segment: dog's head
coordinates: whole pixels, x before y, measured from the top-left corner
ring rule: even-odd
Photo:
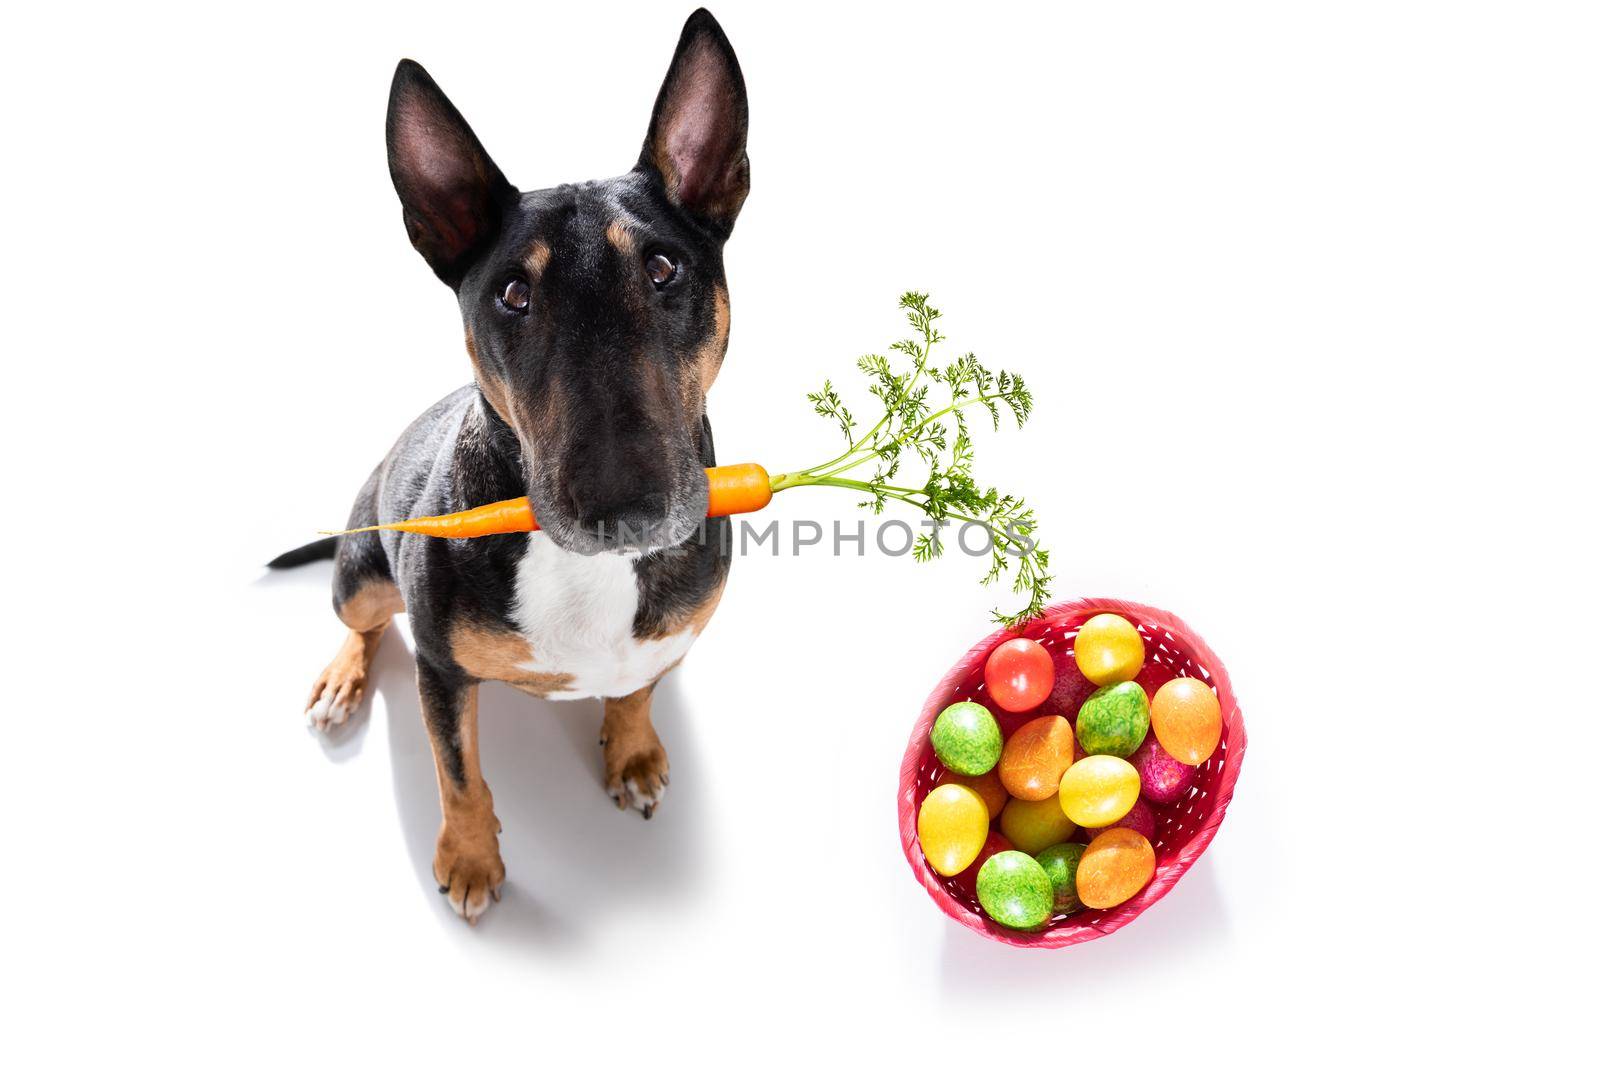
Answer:
[[[476,379],[491,410],[516,436],[532,506],[541,526],[560,546],[579,552],[669,546],[686,540],[706,516],[707,490],[700,455],[704,402],[727,347],[729,308],[721,251],[749,188],[746,95],[736,56],[717,22],[704,9],[690,16],[655,104],[641,156],[631,172],[614,179],[521,193],[506,180],[466,122],[420,65],[402,60],[393,79],[387,121],[388,161],[411,241],[435,272],[457,293]]]

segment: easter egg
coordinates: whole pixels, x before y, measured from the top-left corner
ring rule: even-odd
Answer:
[[[958,702],[947,707],[936,719],[931,732],[931,740],[936,756],[945,767],[957,773],[968,775],[981,775],[994,768],[1002,751],[1002,738],[998,724],[987,708],[972,702]]]
[[[1069,651],[1054,658],[1055,680],[1051,693],[1040,707],[1044,712],[1063,716],[1074,722],[1081,704],[1099,687],[1082,675]]]
[[[1161,746],[1178,762],[1197,767],[1209,758],[1220,741],[1222,726],[1221,708],[1217,696],[1211,688],[1199,679],[1183,677],[1171,680],[1160,688],[1150,706],[1150,720]]]
[[[1151,660],[1146,662],[1134,679],[1144,690],[1148,698],[1153,699],[1160,687],[1174,678],[1175,674],[1171,666],[1158,660]]]
[[[1076,873],[1076,885],[1080,899],[1085,906],[1097,909],[1115,907],[1136,895],[1153,877],[1155,866],[1154,850],[1147,839],[1131,829],[1118,828],[1108,830],[1089,843],[1079,862]]]
[[[998,767],[981,775],[973,776],[958,774],[941,766],[938,770],[933,782],[936,785],[947,783],[959,784],[972,789],[984,800],[991,819],[999,816],[1010,795],[1001,781]]]
[[[1153,809],[1141,799],[1136,801],[1128,813],[1110,826],[1089,828],[1086,831],[1091,840],[1108,831],[1118,828],[1131,829],[1147,839],[1155,840],[1156,818]]]
[[[1014,798],[1008,801],[1000,817],[1001,832],[1020,850],[1029,854],[1035,854],[1055,844],[1065,841],[1077,828],[1056,797],[1030,801]],[[1115,816],[1106,821],[1116,821]]]
[[[991,830],[977,857],[967,869],[952,879],[952,883],[958,886],[970,896],[976,896],[976,878],[982,867],[990,857],[1001,852],[1015,850],[1011,842],[999,832]]]
[[[1053,904],[1054,892],[1052,882],[1038,861],[1020,851],[1006,851],[991,857],[980,869],[976,884],[978,899],[985,912],[997,923],[1012,929],[1027,930],[1040,926],[1049,918]]]
[[[1026,800],[1043,800],[1055,795],[1062,775],[1073,759],[1074,735],[1072,726],[1063,717],[1051,715],[1031,720],[1017,729],[1005,742],[999,765],[999,780],[1011,796]]]
[[[1179,762],[1166,752],[1155,735],[1151,733],[1129,759],[1140,777],[1141,795],[1150,802],[1160,804],[1171,803],[1188,793],[1197,773],[1197,768]]]
[[[1063,812],[1072,823],[1091,828],[1111,825],[1130,812],[1139,795],[1140,781],[1138,773],[1126,760],[1108,755],[1094,754],[1072,764],[1062,778],[1057,799]]]
[[[944,784],[932,790],[925,798],[919,811],[917,826],[919,843],[924,855],[935,871],[944,876],[952,876],[967,868],[979,854],[989,832],[989,818],[986,805],[976,792],[962,785]]]
[[[1098,614],[1085,622],[1075,638],[1074,651],[1078,667],[1084,676],[1100,686],[1131,680],[1137,676],[1144,662],[1144,643],[1135,627],[1121,616],[1113,614]]]
[[[1086,700],[1079,712],[1076,727],[1077,737],[1085,752],[1126,757],[1132,754],[1144,740],[1150,727],[1150,705],[1143,689],[1135,682],[1130,680],[1102,687]]]
[[[1037,708],[1051,693],[1054,683],[1054,665],[1048,652],[1038,642],[1025,638],[1017,638],[1002,643],[991,652],[984,666],[985,685],[992,699],[1001,709],[1010,712],[1025,712]]]
[[[1038,854],[1037,859],[1051,881],[1054,894],[1053,909],[1056,914],[1067,914],[1082,909],[1076,886],[1076,872],[1086,845],[1079,843],[1062,843],[1046,849]]]

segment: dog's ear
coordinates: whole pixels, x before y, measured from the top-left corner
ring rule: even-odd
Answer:
[[[404,222],[412,243],[442,280],[456,288],[472,257],[497,235],[505,209],[516,195],[464,119],[420,64],[406,58],[398,64],[391,87],[386,126],[388,161],[392,180],[402,203]]]
[[[707,10],[698,9],[687,20],[670,67],[656,101],[639,166],[659,176],[671,201],[725,235],[730,230],[749,190],[749,166],[746,150],[748,114],[745,86],[736,56],[720,26]]]

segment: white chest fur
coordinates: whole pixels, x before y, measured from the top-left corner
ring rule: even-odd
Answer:
[[[661,640],[637,640],[631,632],[640,597],[632,557],[613,554],[586,556],[561,550],[541,531],[528,536],[528,548],[519,565],[511,619],[532,648],[531,672],[567,674],[574,679],[566,690],[550,694],[552,699],[625,696],[647,685],[686,653],[697,635],[690,628]]]

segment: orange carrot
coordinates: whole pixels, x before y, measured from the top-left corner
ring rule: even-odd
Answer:
[[[710,468],[706,470],[710,489],[708,517],[714,517],[753,512],[762,509],[771,501],[773,494],[772,479],[760,464],[746,463]]]
[[[350,533],[390,530],[447,538],[469,538],[493,534],[534,531],[539,528],[527,496],[444,515],[413,518],[396,522],[335,532]],[[750,463],[708,468],[706,472],[710,492],[707,517],[753,512],[765,507],[772,497],[771,479],[761,465]]]

